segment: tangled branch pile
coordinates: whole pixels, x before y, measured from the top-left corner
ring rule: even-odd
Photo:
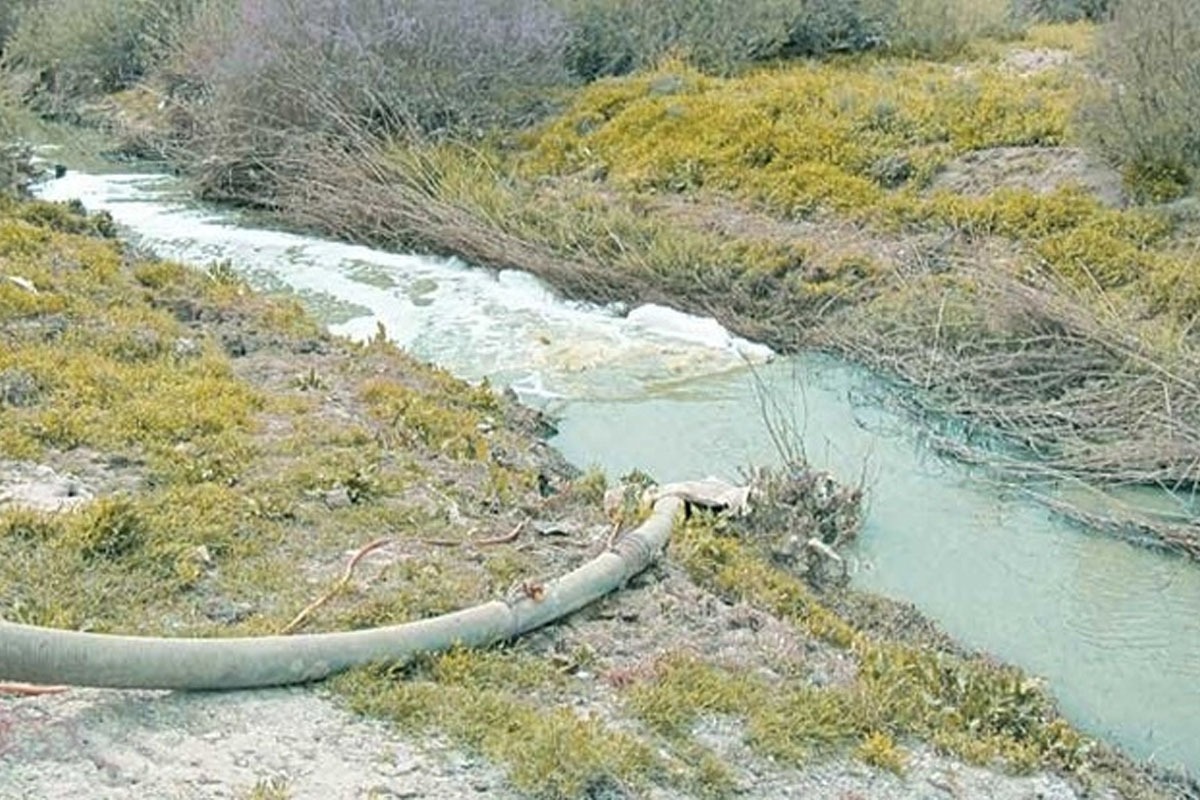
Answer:
[[[1200,489],[1200,359],[1189,347],[1174,347],[1170,363],[1147,349],[1147,337],[1133,335],[1134,323],[1112,307],[1044,277],[1026,281],[1002,271],[966,270],[962,280],[946,284],[936,301],[911,305],[912,318],[873,323],[869,309],[853,315],[854,332],[831,328],[829,344],[864,362],[902,377],[911,387],[901,401],[944,434],[935,437],[940,448],[961,459],[996,469],[1006,478],[1077,478],[1104,485],[1153,486],[1185,498]],[[1195,525],[1175,526],[1160,522],[1147,522],[1162,542],[1190,552],[1200,543],[1200,532]]]

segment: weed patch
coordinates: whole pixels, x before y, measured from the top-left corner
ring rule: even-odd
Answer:
[[[580,716],[568,708],[548,709],[522,698],[534,690],[544,697],[565,681],[545,660],[519,650],[496,650],[483,652],[456,651],[423,659],[405,668],[359,670],[333,680],[334,689],[346,694],[352,709],[393,720],[400,726],[421,731],[440,730],[507,768],[512,784],[534,797],[573,798],[620,788],[645,786],[661,765],[652,750],[633,736],[613,730],[595,717]]]

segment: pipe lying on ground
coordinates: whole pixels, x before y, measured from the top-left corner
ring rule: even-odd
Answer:
[[[50,629],[0,621],[0,680],[113,688],[221,690],[305,683],[352,667],[379,661],[403,661],[422,653],[441,652],[455,646],[484,646],[511,639],[564,617],[620,587],[651,564],[665,546],[684,499],[660,490],[649,518],[600,555],[528,596],[512,602],[495,601],[436,617],[398,625],[348,632],[244,638],[193,639],[125,636]]]

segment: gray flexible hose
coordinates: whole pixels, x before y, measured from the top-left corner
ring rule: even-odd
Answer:
[[[242,638],[188,639],[110,635],[44,628],[0,621],[0,680],[115,688],[218,690],[293,684],[316,680],[351,667],[379,661],[402,661],[423,653],[440,652],[455,646],[483,646],[508,640],[562,618],[624,585],[630,578],[647,568],[664,548],[683,500],[672,495],[658,499],[649,518],[606,552],[547,585],[537,598],[527,597],[514,602],[495,601],[432,618],[403,624],[350,632]]]

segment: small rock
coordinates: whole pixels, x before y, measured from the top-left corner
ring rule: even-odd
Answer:
[[[25,407],[35,405],[38,401],[41,392],[36,380],[32,374],[20,369],[12,368],[0,371],[0,406]]]
[[[573,532],[569,526],[561,521],[541,520],[535,520],[530,523],[531,528],[539,535],[544,536],[570,536]]]
[[[344,487],[337,487],[323,493],[322,498],[325,506],[331,510],[335,510],[348,507],[353,503],[349,491]]]
[[[205,616],[212,621],[228,625],[237,623],[248,617],[255,609],[254,604],[243,602],[235,602],[218,598],[210,602],[204,610]]]
[[[201,349],[199,345],[194,339],[187,337],[178,337],[173,344],[172,351],[175,358],[179,360],[186,360],[200,356]]]

